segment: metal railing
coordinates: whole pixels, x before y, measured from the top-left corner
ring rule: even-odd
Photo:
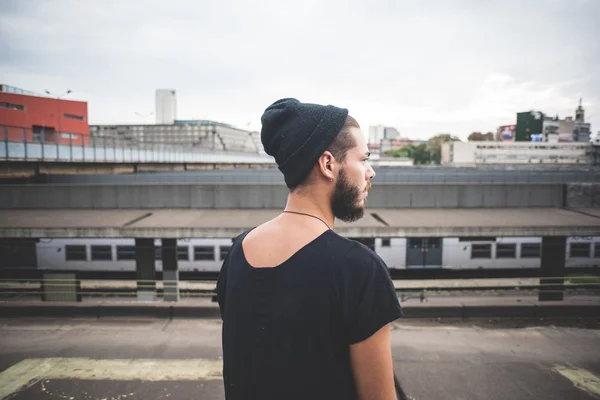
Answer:
[[[110,163],[225,163],[271,164],[275,162],[271,157],[255,153],[226,151],[204,147],[195,147],[190,144],[175,144],[163,142],[137,142],[130,140],[111,137],[95,137],[75,133],[35,130],[5,125],[0,125],[0,159],[20,161],[77,162]]]
[[[58,296],[76,295],[79,302],[83,299],[111,299],[136,298],[138,286],[143,283],[157,294],[160,299],[165,293],[165,287],[170,284],[177,287],[182,299],[206,298],[216,296],[216,281],[207,279],[165,280],[154,280],[116,279],[97,277],[90,279],[81,278],[82,271],[64,271],[58,272],[39,271],[39,277],[24,277],[0,278],[0,300],[45,300],[50,288],[51,293]],[[413,299],[425,300],[426,298],[462,296],[475,296],[538,295],[542,291],[548,293],[563,293],[567,295],[585,295],[598,296],[600,292],[600,277],[592,275],[584,276],[568,276],[528,279],[507,278],[499,279],[484,278],[461,280],[437,281],[431,283],[427,280],[394,280],[395,289],[402,301]],[[60,274],[74,276],[61,278]]]

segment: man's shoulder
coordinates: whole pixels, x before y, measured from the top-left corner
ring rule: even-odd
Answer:
[[[365,267],[369,265],[376,266],[385,266],[384,261],[369,247],[357,240],[346,238],[334,233],[332,242],[333,246],[337,250],[335,256],[341,261],[343,265],[356,265],[361,267]]]

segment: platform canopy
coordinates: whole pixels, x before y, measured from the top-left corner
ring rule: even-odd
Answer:
[[[231,238],[278,215],[280,210],[260,209],[256,210],[242,209],[143,209],[117,209],[89,210],[79,209],[24,210],[0,210],[0,238],[64,238],[68,237],[91,238],[143,237],[150,238]],[[472,209],[413,209],[369,209],[363,218],[353,223],[335,222],[335,232],[348,237],[440,237],[491,236],[600,236],[600,209],[520,208]]]

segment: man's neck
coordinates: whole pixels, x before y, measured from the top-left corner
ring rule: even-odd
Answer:
[[[324,195],[316,195],[298,192],[298,193],[289,193],[285,210],[304,213],[316,216],[324,220],[332,230],[334,227],[334,218],[328,198]]]

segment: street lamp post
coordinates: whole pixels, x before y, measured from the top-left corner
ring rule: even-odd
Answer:
[[[57,123],[58,135],[60,135],[61,131],[61,125],[60,106],[60,99],[64,96],[71,93],[72,91],[73,90],[68,90],[64,93],[59,96],[57,96],[53,94],[47,90],[44,92],[51,96],[56,97],[57,103]]]

